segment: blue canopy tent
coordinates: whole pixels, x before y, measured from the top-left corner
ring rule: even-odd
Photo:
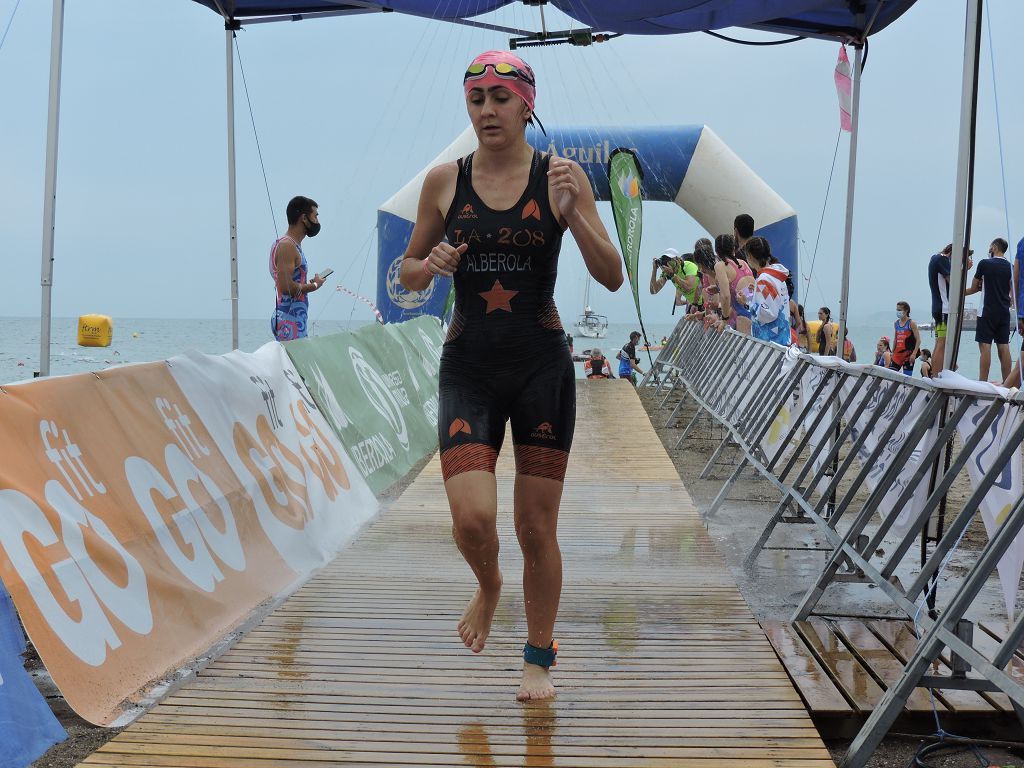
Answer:
[[[233,348],[238,346],[237,221],[235,195],[234,100],[232,39],[236,31],[245,25],[354,14],[396,12],[522,35],[528,40],[545,41],[557,38],[584,45],[596,34],[670,34],[738,27],[848,42],[856,47],[854,90],[854,130],[851,140],[851,160],[840,333],[845,331],[853,191],[856,150],[856,111],[862,46],[868,35],[882,30],[908,10],[916,0],[628,0],[521,0],[542,7],[548,2],[584,26],[562,33],[516,29],[489,24],[477,17],[520,0],[460,0],[459,4],[440,0],[392,0],[388,3],[354,0],[192,0],[218,13],[225,20],[226,56],[230,256]],[[41,277],[42,294],[41,305],[40,375],[49,375],[51,299],[53,272],[58,137],[64,8],[66,0],[53,0],[53,7]]]
[[[885,28],[912,6],[914,0],[717,0],[550,0],[551,5],[596,31],[630,34],[671,34],[740,27],[804,36],[854,41]],[[227,18],[242,21],[255,17],[281,16],[290,20],[298,16],[389,11],[447,20],[468,20],[521,0],[463,0],[456,4],[434,0],[395,0],[387,3],[352,0],[337,2],[329,0],[194,0]]]

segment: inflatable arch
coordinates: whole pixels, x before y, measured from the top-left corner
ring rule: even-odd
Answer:
[[[584,126],[554,127],[545,135],[534,128],[528,128],[527,141],[536,148],[578,161],[589,177],[597,200],[609,200],[608,157],[616,147],[630,147],[637,153],[644,175],[642,192],[644,200],[671,201],[683,208],[711,235],[733,232],[733,220],[738,213],[749,213],[758,225],[756,233],[769,239],[774,255],[790,269],[795,285],[799,286],[797,217],[793,209],[759,177],[706,126],[655,127],[634,129]],[[478,146],[475,134],[470,126],[464,132],[378,210],[378,306],[386,322],[399,322],[421,314],[441,315],[450,283],[448,279],[435,279],[429,288],[420,292],[407,292],[398,281],[401,259],[412,233],[422,181],[430,167],[467,155]]]

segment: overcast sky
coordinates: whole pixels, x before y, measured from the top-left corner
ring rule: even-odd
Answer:
[[[229,317],[224,34],[220,17],[190,0],[67,0],[57,208],[54,315],[104,312],[117,317]],[[317,199],[324,231],[305,248],[312,268],[334,267],[334,282],[373,296],[376,289],[376,209],[467,125],[460,78],[467,62],[482,49],[507,47],[507,35],[394,14],[254,26],[240,33],[239,44],[279,229],[284,227],[284,204],[296,193]],[[799,213],[803,275],[808,275],[838,132],[833,72],[839,45],[815,40],[771,48],[744,47],[697,34],[660,37],[625,37],[589,48],[554,46],[520,51],[539,74],[538,112],[548,124],[708,125]],[[916,317],[927,316],[926,259],[951,239],[964,29],[964,0],[920,0],[904,17],[872,39],[863,87],[851,308],[854,318],[910,300]],[[12,316],[38,315],[51,2],[22,2],[0,55],[0,227],[5,294],[0,313]],[[275,234],[241,79],[236,75],[241,316],[267,318],[274,299],[266,259]],[[1024,232],[1024,99],[1024,69],[1015,50],[1024,21],[1024,2],[989,0],[1006,167],[1012,247]],[[974,247],[983,249],[1006,230],[987,29],[981,69]],[[844,134],[806,303],[838,305],[848,144]],[[670,204],[649,202],[644,210],[643,264],[668,246],[687,251],[702,233],[685,212]],[[581,312],[584,270],[578,251],[567,242],[561,262],[557,301],[565,319]],[[595,286],[590,304],[617,322],[634,317],[628,290],[612,296]],[[346,318],[352,305],[341,295],[321,292],[311,297],[313,318]],[[508,26],[538,28],[538,9],[516,5],[487,19]],[[644,298],[645,317],[666,319],[671,301],[667,295]],[[0,0],[0,24],[6,24],[15,0]],[[549,7],[549,27],[566,23]]]

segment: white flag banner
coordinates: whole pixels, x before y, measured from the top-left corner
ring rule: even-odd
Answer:
[[[994,536],[1024,492],[1024,479],[1022,475],[1022,450],[1018,446],[981,502],[980,509],[987,534],[990,538]],[[993,467],[993,463],[1010,438],[1020,419],[1020,408],[1005,405],[967,462],[968,476],[973,488],[977,488],[983,476]],[[1024,560],[1024,528],[1018,534],[998,564],[998,572],[1009,619],[1013,620],[1016,597]],[[958,425],[961,440],[967,440],[990,406],[990,401],[981,400],[971,405]],[[965,389],[976,383],[956,374],[942,371],[940,384]],[[983,383],[985,393],[995,388]],[[1000,394],[1008,394],[1008,390],[1000,390]]]
[[[880,437],[884,434],[908,399],[916,394],[914,402],[871,464],[865,480],[872,492],[894,462],[898,453],[910,437],[910,432],[920,419],[931,396],[913,387],[900,385],[890,396],[890,387],[883,384],[872,395],[851,429],[850,440],[857,441],[868,423],[881,408],[881,414],[873,427],[866,435],[856,457],[863,467],[878,447]],[[886,493],[878,503],[877,512],[885,520],[893,513],[896,502],[911,481],[925,454],[935,442],[938,424],[934,424],[919,441]],[[899,535],[906,533],[912,520],[923,508],[928,496],[928,482],[918,482],[910,503],[895,511],[897,517],[890,530]],[[852,416],[863,401],[870,385],[866,383],[849,406],[848,413]],[[852,378],[844,381],[844,394],[849,396],[854,384]]]

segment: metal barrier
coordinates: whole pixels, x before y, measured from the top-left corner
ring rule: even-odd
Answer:
[[[688,401],[697,407],[675,445],[678,450],[701,418],[721,426],[725,433],[699,476],[706,479],[730,446],[738,450],[736,465],[706,514],[714,515],[745,468],[750,466],[780,492],[781,498],[745,563],[751,567],[775,531],[785,532],[791,524],[813,524],[822,533],[831,554],[795,610],[792,621],[808,619],[831,584],[849,582],[874,585],[920,629],[918,647],[852,743],[843,766],[861,768],[887,732],[916,687],[1003,692],[1024,725],[1024,685],[1003,672],[1024,641],[1024,613],[1011,623],[1004,641],[988,659],[972,643],[972,624],[964,617],[1004,557],[1024,559],[1024,494],[1020,494],[1021,446],[1024,441],[1024,394],[1006,398],[987,387],[947,374],[932,383],[870,365],[851,365],[834,358],[818,358],[728,331],[720,333],[683,318],[642,383],[661,397],[657,408],[665,408],[675,393],[681,395],[664,426],[675,424]],[[940,613],[934,604],[936,581],[979,509],[990,515],[1000,492],[1005,502],[986,547],[978,553]],[[933,545],[912,583],[904,589],[896,573],[919,537]],[[967,469],[974,491],[946,525],[945,500],[954,482]],[[930,666],[947,646],[953,654],[953,676],[928,675]],[[880,545],[887,534],[898,536],[898,544],[885,556]],[[1015,583],[1011,578],[1003,587],[1011,617]]]

